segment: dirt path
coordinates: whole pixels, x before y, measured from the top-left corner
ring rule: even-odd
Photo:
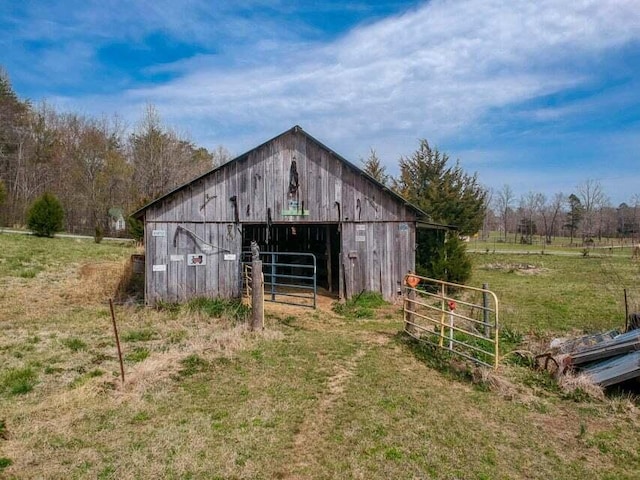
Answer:
[[[294,439],[292,452],[290,452],[293,462],[288,468],[288,473],[282,478],[293,479],[313,478],[313,474],[308,469],[314,465],[315,446],[325,434],[327,429],[332,425],[335,405],[342,396],[350,379],[355,373],[359,362],[372,345],[366,345],[359,349],[348,359],[344,362],[335,366],[333,375],[327,380],[327,387],[314,410],[307,415]]]

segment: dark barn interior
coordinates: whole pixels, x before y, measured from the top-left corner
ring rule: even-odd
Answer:
[[[315,255],[317,267],[317,285],[328,292],[337,294],[339,282],[340,234],[338,224],[288,224],[243,224],[243,236],[242,249],[244,253],[250,251],[250,244],[252,240],[257,242],[261,252],[282,252],[311,253]]]

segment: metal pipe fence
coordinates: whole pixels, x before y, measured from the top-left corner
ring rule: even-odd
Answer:
[[[481,288],[466,286],[420,276],[409,273],[405,278],[405,287],[403,309],[405,331],[414,338],[463,357],[476,363],[490,367],[497,368],[499,361],[499,306],[497,296],[485,286]]]
[[[315,254],[303,252],[270,252],[264,251],[259,254],[263,264],[265,301],[316,308],[317,286],[317,266]],[[250,269],[251,252],[243,252],[243,271],[247,271],[247,265]],[[244,289],[250,288],[245,279]]]

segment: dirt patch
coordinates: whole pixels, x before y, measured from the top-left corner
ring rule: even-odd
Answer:
[[[546,268],[542,267],[531,264],[515,263],[491,263],[489,264],[484,264],[481,268],[485,270],[496,270],[509,273],[513,273],[523,275],[538,275],[550,271]]]

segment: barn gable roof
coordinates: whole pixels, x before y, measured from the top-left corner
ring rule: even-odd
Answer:
[[[333,150],[303,130],[300,126],[297,125],[268,140],[248,151],[214,168],[161,196],[150,202],[131,214],[134,218],[141,219],[147,209],[163,201],[169,197],[217,171],[224,169],[235,163],[247,158],[250,154],[281,137],[291,133],[300,133],[323,149],[330,153],[349,168],[355,173],[364,176],[386,194],[394,198],[395,200],[404,204],[416,213],[418,218],[418,226],[434,228],[452,228],[449,226],[443,225],[432,222],[430,216],[418,207],[408,201],[396,192],[389,188]]]

